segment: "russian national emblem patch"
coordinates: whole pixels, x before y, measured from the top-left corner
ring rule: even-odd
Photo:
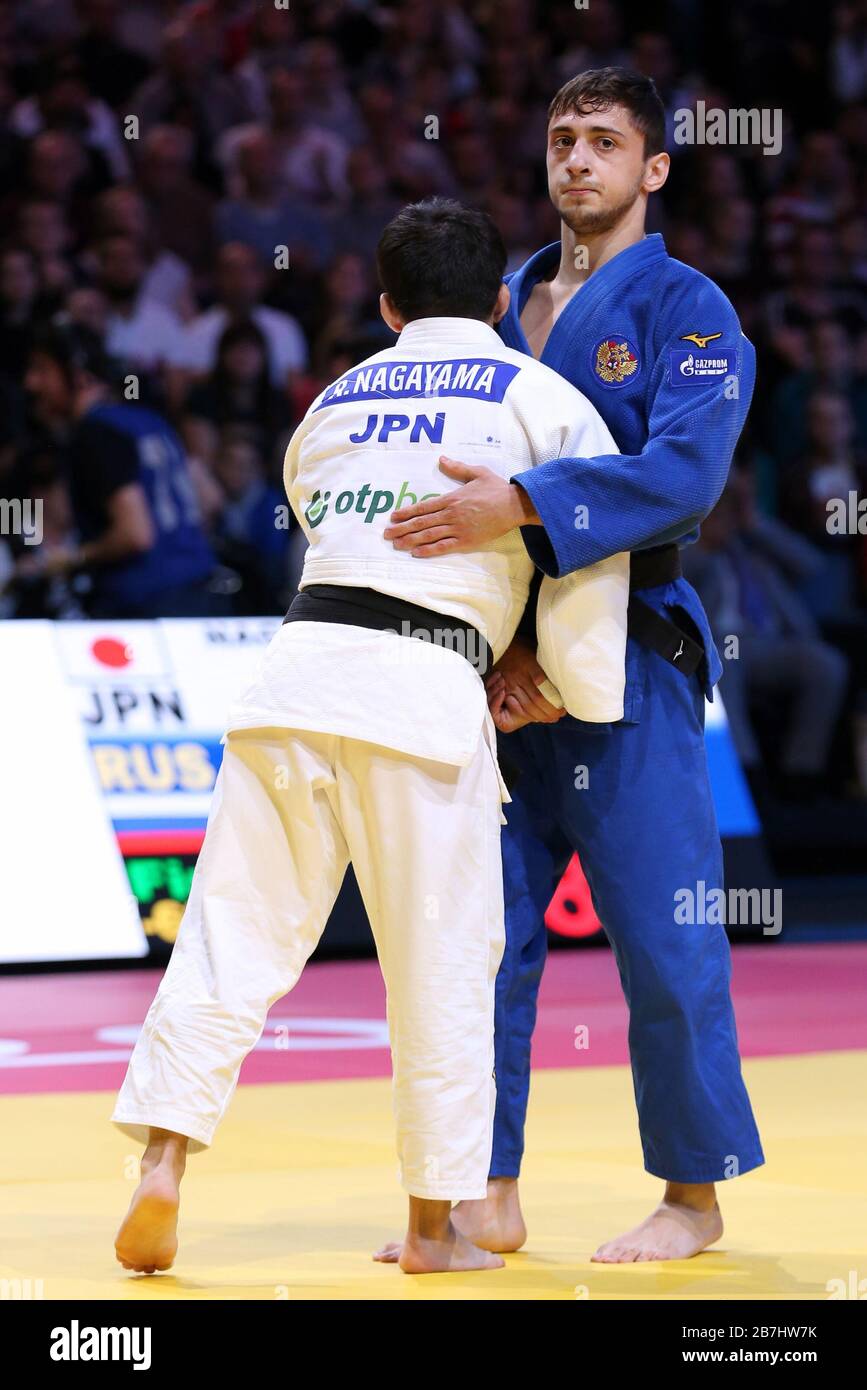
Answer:
[[[594,371],[602,382],[611,387],[616,387],[624,384],[636,373],[639,367],[638,353],[628,339],[620,337],[604,339],[595,350]]]

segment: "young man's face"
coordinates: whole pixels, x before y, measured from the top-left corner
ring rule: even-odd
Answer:
[[[662,153],[647,160],[644,151],[644,136],[632,123],[630,113],[621,106],[611,107],[583,115],[571,112],[552,118],[548,128],[547,165],[550,197],[562,220],[575,234],[593,234],[607,231],[616,226],[643,193],[654,191],[664,182],[668,167],[668,156]]]

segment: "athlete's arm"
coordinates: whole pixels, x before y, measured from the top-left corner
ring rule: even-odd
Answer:
[[[638,455],[623,454],[588,458],[560,458],[518,475],[512,481],[527,492],[543,525],[522,531],[528,554],[545,573],[558,578],[621,552],[675,541],[698,525],[715,505],[725,485],[735,447],[750,405],[755,377],[755,351],[741,332],[732,309],[717,291],[727,310],[726,321],[716,312],[724,334],[707,353],[696,352],[696,358],[727,355],[735,361],[724,377],[700,383],[690,376],[672,383],[677,357],[686,346],[678,336],[668,338],[653,367],[653,404],[650,413],[647,444]]]
[[[389,526],[384,529],[384,539],[393,541],[395,548],[423,558],[448,553],[471,551],[497,539],[514,528],[541,524],[531,500],[526,492],[484,466],[471,466],[441,455],[439,466],[447,476],[464,484],[461,488],[392,513]]]
[[[509,484],[495,488],[490,480],[475,476],[484,470],[465,470],[467,486],[395,514],[385,534],[398,548],[423,557],[470,550],[520,524],[528,554],[545,573],[557,578],[624,551],[675,540],[697,526],[719,499],[751,398],[755,375],[755,351],[742,335],[734,311],[716,287],[706,286],[706,303],[669,311],[668,322],[677,318],[677,331],[666,338],[652,368],[653,399],[646,446],[638,455],[564,456],[515,475]],[[684,322],[720,323],[721,339],[707,355],[726,353],[735,358],[734,370],[723,380],[671,384],[671,354],[689,347],[682,340]],[[451,463],[442,470],[464,480]],[[519,497],[508,500],[506,487]],[[515,521],[522,508],[526,519]]]

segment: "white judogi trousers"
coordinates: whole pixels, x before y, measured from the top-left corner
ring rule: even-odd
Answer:
[[[495,980],[504,946],[500,844],[501,792],[492,747],[481,730],[476,753],[464,767],[420,758],[382,746],[332,734],[264,727],[228,735],[204,843],[174,951],[135,1048],[111,1119],[126,1133],[143,1143],[151,1126],[186,1134],[191,1153],[208,1146],[232,1096],[244,1058],[262,1034],[268,1008],[295,985],[323,930],[351,859],[372,928],[387,991],[397,1140],[402,1184],[412,1196],[454,1200],[485,1197],[491,1150],[495,1095],[493,1038]]]

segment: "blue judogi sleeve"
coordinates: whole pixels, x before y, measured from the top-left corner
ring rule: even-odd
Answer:
[[[527,551],[537,566],[551,577],[560,577],[620,552],[673,542],[694,530],[716,503],[725,484],[733,453],[749,408],[755,380],[755,352],[726,297],[708,280],[697,291],[693,280],[689,296],[672,296],[668,312],[662,312],[658,348],[651,375],[648,439],[640,453],[583,458],[559,458],[513,477],[529,495],[543,524],[521,528]],[[735,355],[736,396],[731,380],[672,382],[675,358],[684,350],[683,325],[686,321],[719,324],[722,335],[702,357],[724,352]],[[617,438],[617,402],[613,399],[605,418]]]

